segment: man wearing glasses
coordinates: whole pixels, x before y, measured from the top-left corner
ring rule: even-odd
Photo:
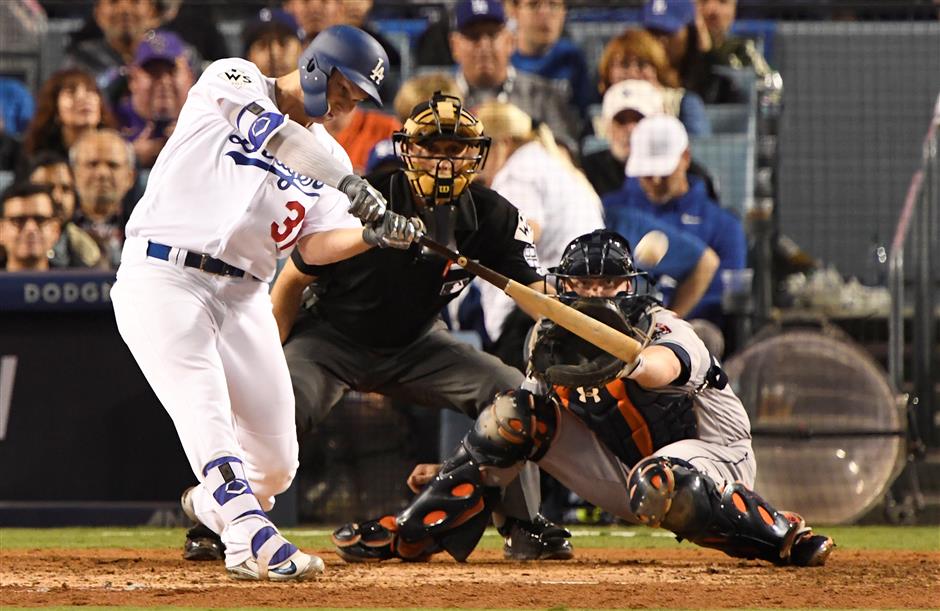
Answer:
[[[46,271],[50,268],[48,254],[59,237],[60,225],[50,187],[27,183],[17,183],[5,190],[0,201],[0,245],[6,253],[5,270],[9,272],[30,271]]]

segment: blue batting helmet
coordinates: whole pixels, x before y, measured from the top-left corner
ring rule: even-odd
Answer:
[[[357,85],[381,107],[382,103],[378,90],[384,79],[389,68],[388,58],[384,49],[372,36],[360,29],[346,25],[336,25],[321,31],[305,49],[298,61],[305,111],[309,117],[325,116],[328,110],[327,93],[327,80],[333,70],[337,70],[345,77]]]

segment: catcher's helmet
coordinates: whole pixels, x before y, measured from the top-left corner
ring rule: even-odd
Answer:
[[[635,293],[635,284],[632,280],[644,274],[638,271],[634,264],[630,246],[626,238],[613,231],[599,229],[587,234],[581,235],[570,242],[564,249],[560,264],[551,271],[559,281],[570,278],[619,278],[631,280],[630,295]],[[558,285],[559,293],[563,292]]]
[[[435,92],[428,101],[415,107],[402,129],[393,135],[395,153],[405,162],[405,172],[416,193],[431,205],[452,204],[467,187],[475,174],[484,166],[490,145],[490,138],[483,135],[483,125],[476,117],[464,108],[459,97]],[[432,152],[428,148],[440,141],[453,142],[465,145],[457,155]]]
[[[378,90],[389,68],[388,58],[384,49],[372,36],[360,29],[346,25],[336,25],[321,31],[306,48],[299,58],[298,64],[306,114],[312,117],[324,116],[328,112],[327,81],[335,69],[359,87],[378,105],[383,105]]]

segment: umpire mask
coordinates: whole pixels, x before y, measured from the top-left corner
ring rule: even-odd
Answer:
[[[431,99],[415,107],[402,129],[393,135],[395,152],[404,162],[406,175],[415,194],[422,200],[424,210],[418,210],[429,235],[439,242],[452,245],[456,212],[455,205],[477,172],[484,166],[491,140],[483,134],[483,124],[463,107],[460,98],[436,92]]]

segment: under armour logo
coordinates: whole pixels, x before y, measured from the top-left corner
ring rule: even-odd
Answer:
[[[584,387],[579,387],[575,390],[578,393],[580,402],[585,404],[589,396],[593,399],[594,403],[600,403],[601,401],[599,393],[599,388],[594,387],[586,390]]]
[[[380,85],[385,76],[384,62],[384,58],[378,58],[376,66],[373,69],[370,75],[370,79],[374,81],[376,85]]]

